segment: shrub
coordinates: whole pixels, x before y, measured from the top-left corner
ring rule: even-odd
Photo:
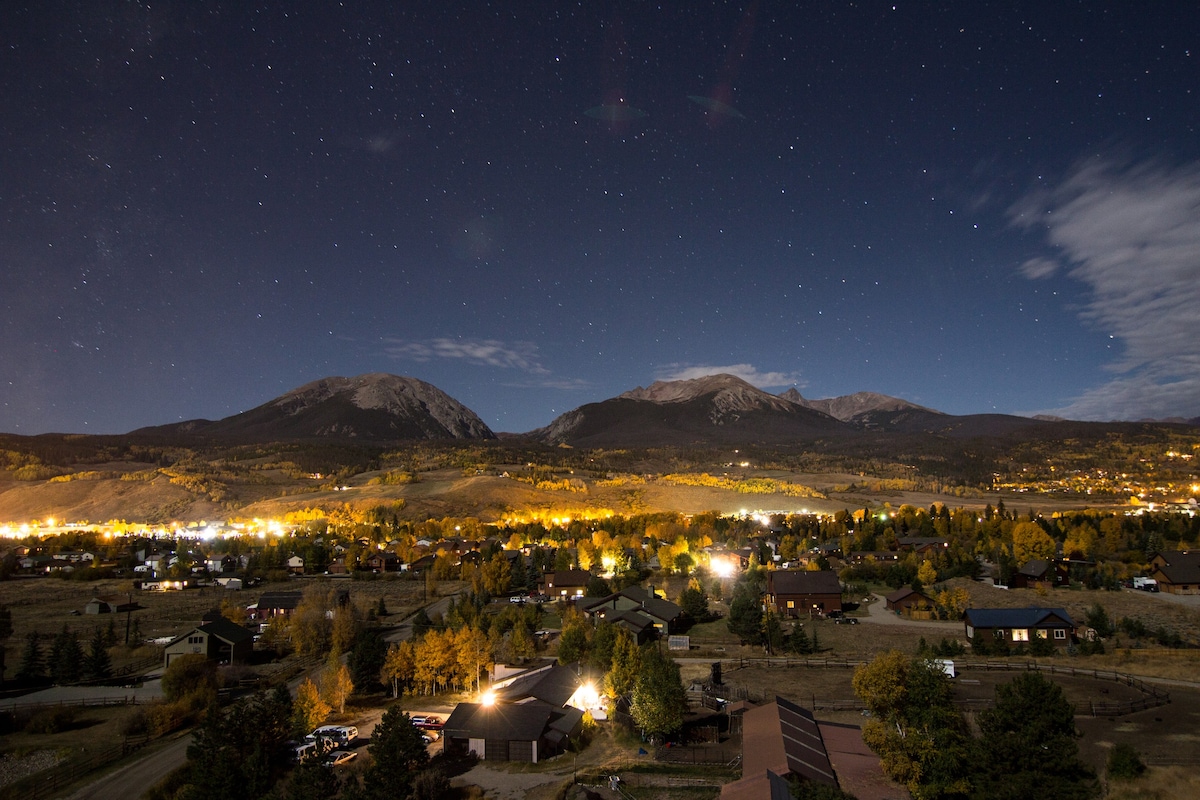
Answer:
[[[194,695],[202,695],[204,704],[214,696],[218,688],[216,664],[203,656],[189,654],[174,659],[164,672],[161,681],[163,694],[167,701],[172,702]]]
[[[43,710],[33,715],[23,728],[26,733],[37,734],[57,734],[69,729],[76,720],[78,708],[72,707],[57,707]]]
[[[1138,777],[1146,771],[1146,765],[1141,761],[1139,752],[1129,744],[1122,743],[1114,746],[1109,755],[1107,762],[1107,773],[1110,778],[1125,779],[1133,779]]]

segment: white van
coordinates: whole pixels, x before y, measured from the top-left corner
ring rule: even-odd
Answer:
[[[324,739],[336,742],[339,744],[347,744],[358,738],[358,729],[353,726],[342,726],[329,725],[319,727],[311,733],[307,735],[307,739],[315,741],[315,740]]]

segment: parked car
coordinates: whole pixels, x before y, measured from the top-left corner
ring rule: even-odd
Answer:
[[[302,743],[291,743],[293,756],[293,760],[298,763],[312,757],[319,755],[320,749],[316,741],[307,741]]]
[[[356,751],[337,750],[329,754],[326,758],[326,764],[332,766],[336,766],[344,764],[353,760],[358,756]]]
[[[439,717],[435,715],[430,715],[426,716],[416,716],[411,718],[414,727],[425,729],[430,729],[437,730],[442,728],[444,724],[443,720]]]
[[[358,737],[358,729],[353,726],[343,726],[327,725],[318,728],[305,737],[310,740],[329,740],[341,745],[347,744]]]
[[[847,616],[841,616],[834,618],[834,624],[840,624],[857,625],[859,622],[858,618]]]

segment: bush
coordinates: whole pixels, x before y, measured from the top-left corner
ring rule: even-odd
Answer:
[[[1138,777],[1146,771],[1146,765],[1140,760],[1140,755],[1136,749],[1128,744],[1121,743],[1114,746],[1109,755],[1107,762],[1107,773],[1110,778],[1123,779],[1133,779]]]
[[[79,709],[75,707],[55,707],[36,712],[25,725],[24,732],[33,734],[57,734],[69,729],[75,721]]]
[[[197,720],[204,706],[197,706],[193,702],[198,696],[193,694],[190,698],[175,702],[157,702],[141,707],[122,722],[119,728],[121,734],[127,736],[144,735],[154,737],[161,736]]]
[[[216,663],[207,659],[203,656],[189,654],[174,659],[164,672],[161,681],[163,694],[167,701],[173,702],[199,694],[203,699],[198,701],[205,704],[215,697],[218,686]]]

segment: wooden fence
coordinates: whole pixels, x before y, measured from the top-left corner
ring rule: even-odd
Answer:
[[[51,769],[45,770],[0,788],[0,800],[37,800],[53,797],[88,773],[107,766],[113,762],[144,746],[149,740],[148,736],[124,737],[121,742],[112,744],[104,748],[71,755]]]
[[[1107,702],[1089,702],[1090,711],[1093,717],[1115,717],[1170,704],[1170,693],[1161,687],[1131,675],[1110,670],[1089,669],[1028,661],[1002,661],[953,659],[958,672],[981,671],[1033,671],[1119,683],[1134,688],[1144,696],[1138,700]],[[773,668],[807,668],[852,669],[868,662],[854,660],[825,658],[740,658],[735,660],[721,661],[722,669],[726,672],[754,667]],[[767,697],[733,686],[708,687],[697,702],[711,708],[707,698],[717,698],[763,702]],[[865,707],[856,700],[819,700],[813,696],[813,710],[861,710]],[[990,699],[957,701],[959,709],[974,710],[993,706],[994,701]]]
[[[0,712],[9,712],[15,715],[38,711],[49,708],[70,707],[100,707],[130,705],[137,705],[137,695],[121,695],[104,697],[82,698],[66,700],[50,700],[34,702],[8,704],[0,707]]]
[[[732,766],[740,761],[741,755],[740,748],[717,746],[719,747],[699,746],[692,747],[686,746],[662,746],[655,748],[654,757],[656,761],[679,764],[707,764]]]

